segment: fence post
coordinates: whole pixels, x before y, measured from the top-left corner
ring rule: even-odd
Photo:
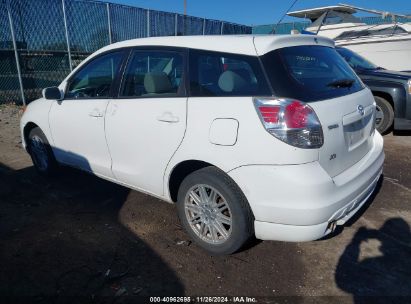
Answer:
[[[65,0],[62,0],[63,17],[64,21],[65,33],[67,47],[69,62],[70,69],[71,71],[73,70],[71,54],[69,38],[68,31],[67,23],[67,19],[65,5]]]
[[[8,13],[8,17],[10,26],[10,28],[12,39],[13,46],[15,55],[16,65],[18,76],[19,83],[21,96],[22,102],[25,107],[26,103],[26,100],[25,100],[23,84],[20,66],[18,54],[16,41],[15,37],[14,26],[12,18],[11,10],[9,0],[6,0],[7,9]]]
[[[147,9],[147,37],[150,37],[151,32],[150,25],[150,11],[151,10]]]
[[[220,35],[223,35],[224,22],[222,20],[221,24]]]
[[[178,34],[178,15],[179,14],[175,13],[175,36],[179,35]]]
[[[205,35],[206,22],[206,18],[203,18],[203,33],[201,34]]]
[[[111,22],[110,5],[110,3],[106,3],[107,14],[108,24],[109,43],[110,44],[112,44],[112,37]]]

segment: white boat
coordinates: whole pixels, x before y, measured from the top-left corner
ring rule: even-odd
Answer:
[[[395,22],[396,17],[411,18],[408,16],[360,8],[343,4],[338,5],[289,12],[287,15],[300,18],[309,18],[312,22],[306,29],[306,31],[336,40],[336,45],[345,47],[361,55],[381,67],[386,69],[400,71],[411,71],[411,23],[401,23]],[[353,15],[359,11],[364,11],[380,15],[384,18],[391,17],[393,22],[388,24],[368,25]]]

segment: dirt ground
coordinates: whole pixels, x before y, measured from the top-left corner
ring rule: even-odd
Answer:
[[[345,303],[377,302],[411,302],[411,153],[411,136],[385,136],[386,163],[378,192],[362,211],[361,216],[327,239],[306,243],[258,242],[252,247],[234,255],[225,257],[212,257],[190,242],[177,220],[175,206],[72,169],[65,169],[60,177],[48,180],[37,175],[27,154],[21,147],[19,131],[19,108],[12,106],[0,106],[0,298],[9,300],[24,299],[24,302],[49,302],[50,296],[54,299],[74,299],[66,296],[80,296],[91,301],[103,298],[115,303],[125,296],[154,296],[245,296],[266,297],[260,301]]]

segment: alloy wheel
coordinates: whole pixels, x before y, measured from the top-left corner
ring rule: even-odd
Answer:
[[[228,240],[232,231],[232,214],[229,206],[225,198],[214,188],[208,185],[200,184],[192,187],[188,191],[184,202],[185,216],[191,228],[200,239],[211,244],[221,244]]]
[[[380,106],[377,105],[376,107],[376,111],[375,113],[376,117],[375,118],[375,123],[377,129],[380,125],[381,125],[384,120],[384,114]]]

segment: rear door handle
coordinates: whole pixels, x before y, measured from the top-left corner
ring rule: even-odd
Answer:
[[[161,116],[157,117],[158,122],[159,121],[171,123],[175,123],[179,122],[179,117],[175,116],[170,112],[164,112]]]
[[[97,109],[93,109],[90,113],[89,111],[89,116],[94,117],[103,117],[104,115],[100,110],[96,108]]]

